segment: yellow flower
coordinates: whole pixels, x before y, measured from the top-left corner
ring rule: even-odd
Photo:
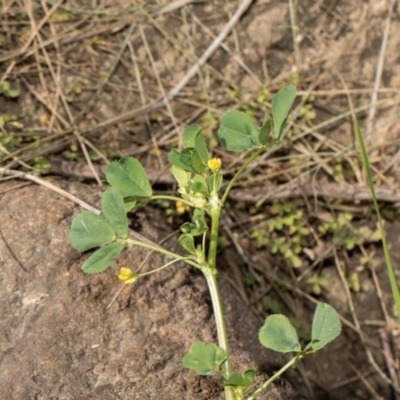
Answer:
[[[118,275],[118,279],[126,283],[127,284],[136,282],[139,278],[139,275],[134,272],[130,269],[125,267],[121,267]]]
[[[177,212],[179,215],[183,214],[187,211],[190,211],[190,206],[185,203],[181,201],[176,201],[176,208]]]
[[[214,158],[209,160],[208,161],[208,166],[212,172],[215,172],[219,170],[221,166],[222,163],[220,158]]]

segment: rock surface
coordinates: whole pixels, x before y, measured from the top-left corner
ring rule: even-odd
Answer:
[[[114,278],[120,266],[125,265],[135,268],[144,260],[148,252],[137,248],[129,248],[110,269],[99,275],[86,275],[79,269],[86,256],[72,249],[68,241],[68,234],[72,218],[82,210],[74,204],[45,188],[31,185],[22,187],[18,181],[0,185],[0,261],[1,265],[0,306],[0,399],[21,400],[34,399],[38,400],[63,399],[71,400],[222,399],[218,378],[199,376],[181,366],[181,358],[193,341],[215,342],[215,325],[205,280],[197,272],[182,265],[165,270],[124,289],[111,306],[107,307],[122,284]],[[278,369],[283,364],[280,356],[261,347],[256,339],[258,324],[232,289],[223,282],[222,288],[227,316],[234,365],[242,371],[254,361],[260,370],[267,373]],[[132,227],[157,242],[170,233],[154,209],[135,215]],[[77,183],[57,181],[57,185],[98,208],[101,191],[97,188]],[[288,384],[281,380],[259,399],[283,400],[296,398]],[[153,254],[144,265],[143,270],[162,265],[163,258]],[[174,249],[175,241],[170,240],[165,246]]]

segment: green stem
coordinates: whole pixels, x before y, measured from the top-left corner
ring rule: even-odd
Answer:
[[[141,247],[146,248],[165,255],[170,257],[178,261],[183,261],[188,264],[197,268],[200,268],[200,265],[196,263],[196,262],[189,259],[181,256],[175,253],[169,251],[161,247],[156,246],[132,239],[129,238],[125,240],[127,244],[135,245]]]
[[[190,201],[185,200],[185,199],[173,196],[165,195],[153,195],[155,196],[151,196],[150,200],[163,200],[174,201],[178,201],[187,205],[191,207],[195,207],[194,206]]]
[[[152,274],[156,272],[160,271],[165,268],[177,262],[182,261],[191,260],[187,257],[183,257],[176,259],[172,260],[165,264],[160,267],[153,270],[149,271],[139,274],[140,276],[141,277]]]
[[[227,356],[226,360],[222,365],[222,375],[227,378],[231,375],[231,370],[228,341],[227,336],[224,314],[218,285],[217,281],[217,277],[214,271],[210,269],[202,270],[206,278],[211,297],[216,324],[218,339],[218,343],[219,347],[225,350]],[[224,385],[225,396],[225,400],[234,400],[234,394],[231,386]]]
[[[209,247],[208,258],[208,264],[211,269],[214,270],[216,269],[216,258],[218,246],[219,224],[219,222],[221,209],[222,208],[218,207],[211,211],[211,227]]]
[[[261,148],[255,152],[242,166],[236,173],[235,175],[228,185],[226,189],[222,198],[221,203],[224,204],[233,186],[243,172],[253,160],[259,156],[265,149],[266,148]]]
[[[218,243],[219,219],[221,210],[220,206],[211,211],[211,229],[210,246],[208,256],[208,268],[203,268],[202,270],[206,278],[211,297],[216,324],[218,339],[218,346],[225,350],[227,356],[226,360],[222,365],[222,375],[227,378],[231,375],[231,368],[229,354],[229,350],[226,327],[222,303],[217,280],[216,258]],[[234,400],[234,394],[231,386],[224,384],[225,400]]]
[[[297,361],[304,357],[304,355],[300,353],[295,357],[291,360],[277,372],[270,378],[249,397],[245,400],[253,400],[259,395],[276,379],[280,376],[288,369],[294,365]]]

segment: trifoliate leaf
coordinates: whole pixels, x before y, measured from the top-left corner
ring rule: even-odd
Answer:
[[[131,197],[134,198],[149,198],[152,194],[152,189],[145,170],[139,161],[132,157],[125,157],[116,162],[117,161],[112,162],[108,167],[106,171],[106,178],[109,184],[119,191],[123,198]]]
[[[291,107],[296,96],[296,90],[295,86],[291,85],[283,88],[276,93],[272,100],[272,109],[274,128],[275,138],[280,139]]]
[[[285,352],[300,351],[301,347],[299,341],[295,328],[291,324],[288,318],[280,314],[275,314],[267,317],[263,326],[259,332],[259,339],[262,345],[273,350],[280,352]]]
[[[312,347],[316,350],[320,349],[333,340],[340,334],[341,330],[341,323],[338,315],[334,308],[329,305],[325,303],[319,302],[314,315],[312,327]]]
[[[201,341],[197,341],[192,344],[188,353],[186,353],[182,360],[183,366],[190,369],[195,370],[197,374],[202,375],[208,375],[218,370],[220,365],[226,360],[226,351],[212,343],[205,346]]]
[[[114,188],[105,191],[103,195],[101,200],[102,212],[104,216],[114,230],[120,237],[125,238],[128,236],[129,227],[125,209],[124,202],[122,196],[119,191]]]
[[[107,245],[101,248],[96,251],[86,260],[82,266],[82,270],[87,273],[90,274],[98,273],[103,271],[109,267],[117,256],[120,254],[126,243],[120,242],[115,242]]]
[[[259,146],[259,130],[250,116],[242,112],[235,110],[231,110],[223,116],[220,123],[220,127],[218,131],[218,135],[222,146],[226,148],[227,150],[236,152]]]
[[[74,248],[78,250],[83,251],[109,243],[115,240],[115,233],[113,229],[102,215],[98,215],[91,211],[84,211],[76,216],[73,220],[70,232],[69,233],[69,241]]]

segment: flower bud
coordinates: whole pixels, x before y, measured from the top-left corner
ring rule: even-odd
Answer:
[[[139,278],[140,276],[134,272],[129,268],[123,267],[121,267],[119,272],[118,277],[119,280],[124,282],[127,284],[136,282]]]
[[[190,206],[185,203],[181,201],[177,201],[176,204],[176,208],[177,212],[179,215],[183,214],[188,211],[190,211]]]

